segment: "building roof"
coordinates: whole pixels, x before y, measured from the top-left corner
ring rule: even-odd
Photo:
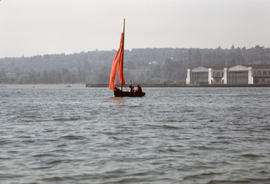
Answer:
[[[249,65],[245,65],[243,66],[251,67],[255,69],[270,69],[270,64],[251,64]]]
[[[247,65],[243,65],[229,66],[200,66],[193,69],[192,68],[192,72],[208,72],[208,69],[211,68],[213,70],[223,70],[224,68],[228,68],[229,71],[247,71],[251,66],[254,69],[270,69],[270,64],[251,64]]]
[[[249,68],[249,66],[239,65],[235,65],[237,66],[230,67],[229,70],[230,71],[247,71]]]
[[[200,66],[201,67],[197,67],[193,69],[192,68],[192,72],[208,72],[208,68]]]

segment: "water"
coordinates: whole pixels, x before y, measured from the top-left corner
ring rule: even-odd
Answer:
[[[117,183],[150,183],[154,184],[181,183],[206,183],[210,184],[237,183],[270,183],[270,88],[145,88],[146,94],[145,98],[112,98],[112,92],[105,88],[23,87],[0,88],[0,183],[64,183],[100,183],[104,184]]]

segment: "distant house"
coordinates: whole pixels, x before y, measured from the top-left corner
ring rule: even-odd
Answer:
[[[202,67],[198,67],[191,70],[191,78],[190,76],[192,84],[206,84],[210,83],[208,81],[208,68],[204,67],[200,66]]]
[[[206,85],[213,84],[223,84],[224,82],[224,78],[223,80],[224,74],[224,67],[205,67],[201,66],[193,69],[192,70],[188,69],[187,74],[186,84],[208,84]]]
[[[261,85],[270,85],[270,65],[262,65],[255,64],[251,65],[238,65],[230,67],[215,66],[213,67],[202,67],[204,66],[197,67],[193,69],[188,69],[187,72],[186,84],[189,85],[205,85],[203,84],[212,85],[254,85],[252,84]]]
[[[270,65],[250,65],[252,68],[252,72],[254,84],[270,84]]]
[[[243,84],[253,84],[252,69],[252,67],[241,65],[235,65],[237,66],[230,67],[228,70],[228,75],[227,73],[228,79],[228,84],[234,85]]]

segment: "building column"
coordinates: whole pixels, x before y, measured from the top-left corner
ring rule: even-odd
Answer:
[[[252,73],[252,67],[249,67],[248,70],[248,84],[254,84]]]
[[[208,84],[211,85],[212,83],[212,69],[210,67],[208,70]]]
[[[190,69],[187,69],[187,74],[186,81],[186,85],[190,85],[191,79],[191,73]]]
[[[227,84],[227,73],[228,69],[226,68],[224,68],[223,82],[223,84]]]

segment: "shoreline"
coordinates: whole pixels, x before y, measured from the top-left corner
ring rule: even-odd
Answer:
[[[101,88],[105,87],[108,87],[108,84],[100,83],[93,84],[75,83],[73,84],[70,83],[66,84],[0,84],[0,88],[11,87],[68,87],[66,88],[73,87],[91,88],[95,88],[99,87]],[[215,88],[234,87],[270,87],[270,84],[259,85],[257,84],[250,85],[246,84],[240,85],[220,85],[216,84],[210,85],[203,84],[205,85],[194,85],[176,84],[163,83],[161,84],[143,84],[142,82],[141,86],[144,87],[177,87],[194,88],[205,87],[212,88],[210,87]],[[128,85],[129,84],[125,85],[128,86]]]
[[[270,87],[270,84],[262,84],[264,85],[252,84],[254,85],[246,84],[228,85],[217,84],[207,85],[209,84],[194,85],[178,84],[174,83],[170,84],[170,83],[152,84],[147,84],[141,83],[143,84],[139,84],[143,87],[188,87],[186,88],[195,87],[228,87]],[[101,84],[87,84],[84,86],[89,87],[107,87],[108,85],[109,84],[105,84],[99,83]],[[129,84],[125,85],[128,86],[128,85]]]
[[[0,84],[0,87],[85,87],[85,84],[83,83],[75,83],[73,84],[70,83],[66,84]]]

